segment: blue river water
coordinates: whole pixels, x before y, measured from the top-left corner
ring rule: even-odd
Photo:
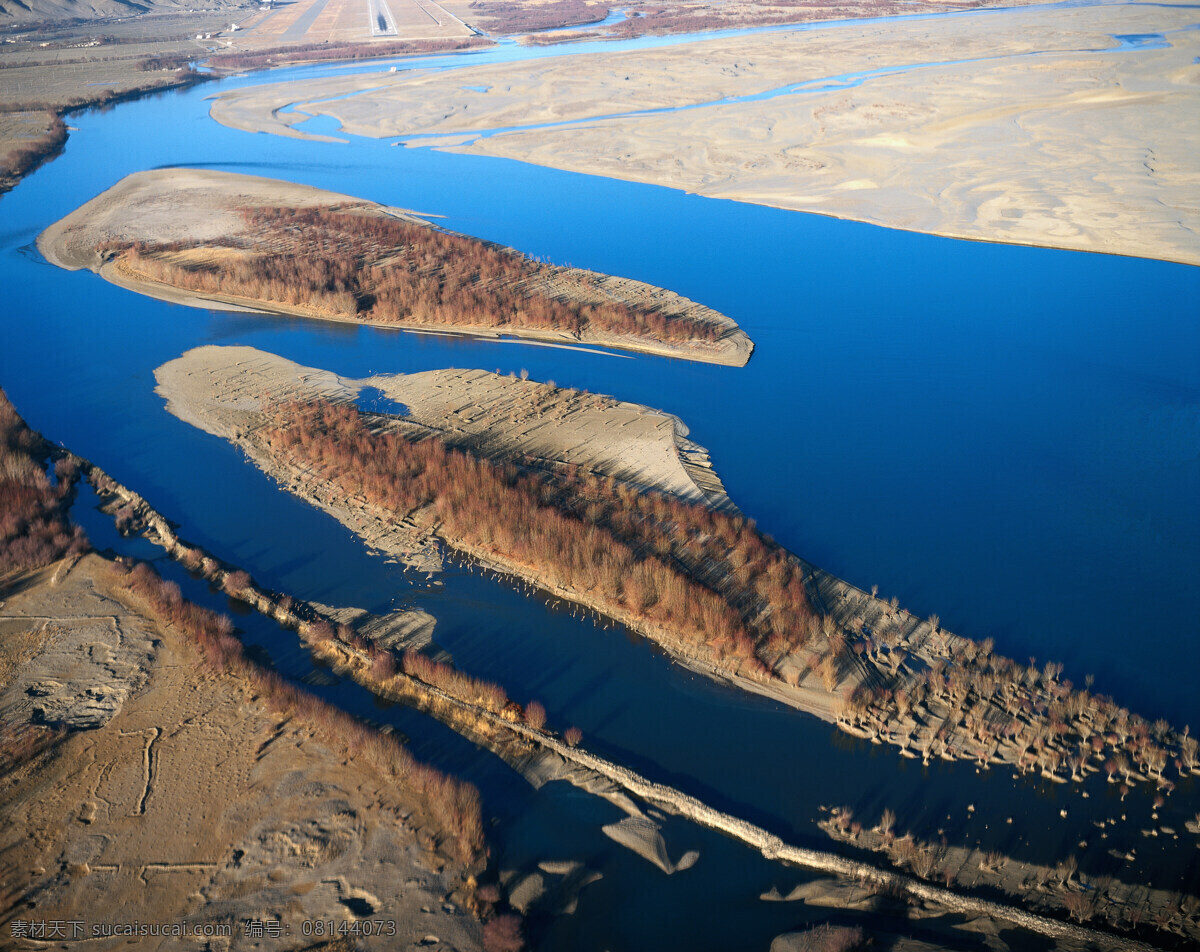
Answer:
[[[948,240],[488,159],[355,139],[346,146],[233,132],[208,120],[205,95],[251,77],[78,115],[65,153],[0,200],[0,261],[9,295],[0,318],[0,382],[30,423],[139,489],[193,541],[252,569],[261,582],[321,601],[375,609],[417,605],[438,617],[437,638],[463,667],[545,702],[555,725],[579,724],[589,746],[796,840],[819,845],[818,806],[846,803],[872,823],[885,806],[926,839],[940,834],[1044,862],[1079,837],[1079,826],[1059,821],[1063,791],[963,765],[919,766],[759,699],[749,699],[685,674],[645,643],[533,601],[504,583],[456,569],[432,585],[372,556],[334,521],[276,489],[227,445],[165,414],[152,369],[199,343],[246,344],[352,376],[453,366],[515,371],[664,408],[684,418],[742,508],[787,547],[857,584],[871,586],[964,635],[995,638],[999,650],[1019,658],[1061,659],[1076,682],[1092,672],[1098,688],[1147,715],[1200,724],[1196,600],[1200,549],[1200,269],[1156,261]],[[436,214],[445,226],[555,261],[656,282],[732,315],[758,344],[749,366],[740,369],[213,312],[166,305],[46,264],[31,243],[41,229],[132,171],[173,164],[275,176]],[[542,924],[544,948],[584,948],[580,937],[621,902],[649,921],[655,911],[638,884],[661,875],[640,860],[617,856],[592,821],[609,809],[555,784],[534,793],[449,733],[410,713],[392,712],[420,754],[470,775],[505,822],[498,827],[502,853],[515,864],[548,841],[583,849],[617,868],[570,919]],[[799,915],[755,900],[778,872],[715,836],[676,822],[667,831],[673,855],[698,844],[703,855],[742,865],[755,890],[721,893],[731,924],[716,928],[717,907],[691,924],[697,948],[733,948],[751,921],[760,939]],[[1195,883],[1195,861],[1137,837],[1138,867],[1112,867],[1105,843],[1079,851],[1084,868]],[[701,909],[719,879],[706,861],[670,879],[672,904]],[[1093,789],[1094,810],[1149,812],[1140,792],[1118,807],[1103,783]],[[259,632],[279,665],[308,663],[277,631]],[[1002,831],[970,819],[968,802],[983,816],[1014,815]],[[610,943],[628,949],[634,936],[670,934],[629,928]],[[430,59],[433,66],[480,61],[474,55]],[[362,692],[343,688],[338,703],[363,704]],[[310,68],[265,76],[270,81],[317,72]]]

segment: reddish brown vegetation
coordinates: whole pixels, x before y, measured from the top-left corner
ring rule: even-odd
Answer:
[[[561,271],[495,244],[387,217],[362,216],[324,208],[257,208],[244,211],[252,230],[248,236],[218,244],[238,251],[207,262],[178,260],[178,252],[214,245],[198,242],[159,244],[109,242],[101,247],[102,254],[120,254],[131,268],[153,280],[190,290],[233,295],[262,302],[311,307],[333,314],[379,323],[536,330],[623,335],[659,341],[715,341],[724,330],[711,322],[613,303],[588,305],[542,293],[537,287]]]
[[[926,644],[903,641],[900,614],[892,605],[869,629],[858,620],[845,629],[808,608],[801,567],[748,520],[570,469],[550,474],[482,460],[429,436],[416,442],[393,430],[372,431],[378,421],[351,406],[318,402],[267,407],[267,422],[258,433],[274,456],[331,483],[343,497],[361,499],[398,519],[411,519],[435,530],[453,547],[489,561],[643,630],[684,654],[708,661],[728,672],[766,677],[780,659],[807,645],[807,662],[833,692],[849,675],[854,686],[839,715],[842,723],[908,747],[918,723],[941,726],[923,732],[919,741],[928,757],[945,753],[986,763],[997,759],[1078,779],[1106,763],[1112,780],[1147,778],[1171,788],[1164,771],[1173,762],[1185,777],[1197,762],[1197,743],[1162,722],[1150,724],[1104,697],[1074,689],[1056,664],[1026,667],[994,653],[990,638],[980,643],[935,632]],[[405,661],[406,669],[499,711],[515,708],[501,691],[415,657]],[[531,704],[527,724],[542,716]]]
[[[530,701],[525,710],[525,721],[532,728],[539,731],[544,729],[547,718],[547,714],[544,706],[539,701]]]
[[[251,579],[248,573],[242,570],[236,570],[231,572],[227,575],[223,584],[223,588],[228,594],[235,595],[244,591],[251,585]]]
[[[660,630],[706,657],[753,675],[767,674],[758,650],[795,649],[816,630],[799,570],[784,551],[756,531],[751,521],[653,493],[639,492],[614,480],[568,473],[552,477],[483,461],[431,437],[415,442],[397,433],[373,433],[355,406],[316,402],[275,407],[261,433],[272,452],[312,468],[349,497],[360,496],[400,518],[413,514],[432,524],[451,545],[502,562],[609,614]]]
[[[0,176],[15,179],[22,176],[61,150],[67,139],[67,131],[64,121],[55,113],[50,111],[47,117],[48,130],[40,136],[31,140],[25,145],[10,151],[0,165]]]
[[[442,662],[437,662],[418,652],[408,651],[403,656],[403,673],[428,683],[465,702],[479,706],[498,714],[510,703],[506,693],[499,685],[473,678]]]
[[[225,69],[252,69],[300,62],[345,61],[380,58],[404,55],[454,51],[492,44],[484,37],[471,36],[457,39],[434,39],[372,43],[315,43],[276,47],[257,51],[221,54],[212,61],[212,65]]]
[[[67,515],[74,474],[68,467],[57,468],[58,486],[52,486],[44,468],[48,449],[40,436],[28,429],[0,388],[0,577],[41,567],[69,554],[79,554],[89,547],[82,529],[70,526]]]
[[[481,856],[484,840],[478,793],[474,787],[415,761],[399,741],[366,725],[345,712],[283,679],[278,673],[264,668],[245,656],[241,642],[232,635],[233,625],[228,617],[219,615],[183,599],[177,584],[162,580],[150,566],[141,562],[120,579],[120,584],[144,603],[155,620],[183,632],[199,649],[205,662],[213,671],[229,673],[248,682],[252,689],[260,693],[274,711],[290,714],[322,732],[347,758],[364,759],[392,779],[419,795],[441,831],[445,834],[450,852],[463,863],[473,863]]]
[[[1032,770],[1076,780],[1103,768],[1110,780],[1148,778],[1169,791],[1173,785],[1164,774],[1177,751],[1180,775],[1187,776],[1195,762],[1196,743],[1183,732],[1174,731],[1166,721],[1148,722],[1106,696],[1076,689],[1070,680],[1061,679],[1062,664],[1048,662],[1040,668],[1033,662],[1027,667],[994,652],[991,638],[979,643],[953,635],[944,639],[944,655],[925,659],[926,663],[891,683],[861,684],[846,700],[843,716],[854,724],[882,731],[912,710],[919,711],[922,720],[943,725],[931,736],[926,752],[934,756],[946,751],[987,764],[1003,749],[1022,771]],[[863,656],[877,662],[896,634],[882,627],[854,643],[863,648]]]
[[[473,10],[477,10],[483,18],[482,25],[492,32],[503,34],[511,34],[581,25],[599,22],[608,16],[610,10],[607,6],[582,0],[554,0],[533,4],[525,2],[480,2],[476,0],[469,6]]]

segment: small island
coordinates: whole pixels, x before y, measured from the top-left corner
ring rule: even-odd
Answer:
[[[277,180],[205,170],[163,169],[132,174],[44,231],[37,246],[49,261],[68,270],[91,269],[115,284],[158,298],[199,307],[291,315],[396,328],[484,336],[525,338],[572,346],[584,344],[743,367],[754,349],[749,337],[727,316],[672,292],[639,281],[542,263],[507,247],[442,230],[412,213],[352,197]]]
[[[205,346],[157,368],[156,377],[169,413],[233,443],[285,489],[334,516],[380,552],[437,573],[442,549],[623,624],[663,647],[679,664],[747,691],[763,694],[832,722],[842,731],[925,762],[960,760],[1038,778],[1084,799],[1096,793],[1088,777],[1105,776],[1122,803],[1139,783],[1153,790],[1155,836],[1200,831],[1190,819],[1191,785],[1170,796],[1197,771],[1197,741],[1163,721],[1150,722],[1104,696],[1074,687],[1056,663],[1025,666],[996,653],[990,639],[978,642],[946,632],[936,616],[921,620],[874,593],[862,591],[798,558],[763,533],[728,498],[703,449],[685,439],[683,422],[658,410],[510,376],[452,369],[354,380],[249,348]],[[1072,881],[1074,857],[1037,869],[967,847],[949,851],[895,830],[896,816],[887,810],[873,833],[842,806],[819,824],[832,839],[883,854],[894,868],[910,870],[920,880],[966,881],[1019,896],[1037,908],[1123,927],[1139,900],[1128,883],[1110,876],[1101,892],[1085,893]],[[1158,911],[1183,900],[1163,890],[1145,900]],[[1193,935],[1197,922],[1186,914],[1181,929]],[[1057,876],[1052,891],[1032,888]]]
[[[680,439],[687,427],[661,411],[521,379],[477,372],[464,400],[462,370],[377,376],[356,382],[247,347],[196,347],[155,371],[169,413],[236,444],[288,490],[331,513],[375,547],[406,560],[424,556],[434,542],[628,626],[698,671],[817,715],[857,737],[897,746],[907,758],[974,761],[981,769],[1003,764],[1057,783],[1077,783],[1101,771],[1125,793],[1133,783],[1152,783],[1165,795],[1200,766],[1198,741],[1164,721],[1149,722],[1107,697],[1064,681],[1060,664],[1024,665],[996,653],[991,638],[978,642],[944,631],[936,615],[924,620],[823,571],[778,545],[732,504],[701,447]],[[362,395],[372,389],[405,404],[404,413],[377,412]],[[439,399],[443,387],[458,399]]]

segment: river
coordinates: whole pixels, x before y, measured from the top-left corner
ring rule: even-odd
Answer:
[[[140,491],[192,541],[250,569],[261,582],[307,598],[380,610],[412,604],[438,617],[437,639],[464,669],[501,682],[516,699],[543,699],[556,726],[580,725],[587,746],[798,842],[821,846],[818,806],[848,804],[868,823],[890,806],[903,828],[1045,861],[1072,847],[1088,814],[1149,813],[1148,790],[1116,806],[1112,789],[1093,782],[1090,806],[1057,787],[963,764],[922,767],[761,699],[747,698],[682,671],[641,640],[553,609],[499,581],[455,569],[433,583],[372,556],[338,523],[279,491],[226,444],[170,417],[153,391],[153,368],[199,343],[245,344],[351,376],[455,366],[519,372],[663,408],[681,416],[708,450],[733,499],[779,541],[822,567],[901,603],[1019,659],[1063,660],[1076,683],[1094,673],[1097,687],[1145,715],[1200,724],[1200,699],[1186,673],[1197,670],[1195,597],[1200,556],[1200,269],[1163,262],[949,240],[489,159],[357,139],[345,146],[234,132],[209,120],[205,97],[229,86],[346,70],[310,67],[230,80],[76,116],[66,152],[0,200],[0,261],[8,297],[0,322],[0,382],[30,423]],[[545,258],[660,284],[735,317],[758,345],[745,369],[194,310],[143,299],[86,273],[65,273],[45,263],[31,243],[40,230],[128,173],[162,165],[189,165],[279,177],[443,216],[443,225]],[[755,947],[805,916],[791,904],[762,904],[757,893],[797,878],[716,835],[670,820],[665,831],[672,856],[698,847],[701,862],[669,879],[599,834],[616,810],[560,783],[533,792],[501,764],[413,712],[383,710],[351,684],[323,689],[345,706],[397,724],[420,754],[481,785],[501,865],[582,855],[607,873],[583,893],[577,915],[534,924],[540,948]],[[1195,850],[1144,840],[1133,826],[1079,851],[1082,867],[1176,887],[1197,881]],[[290,636],[251,618],[238,622],[292,676],[305,677],[312,665]],[[548,52],[512,46],[420,61],[441,68]],[[1115,863],[1106,851],[1126,839],[1139,850],[1136,865]],[[102,545],[127,546],[90,516],[87,528]],[[225,605],[193,581],[188,594]],[[1174,799],[1196,800],[1189,780]],[[555,46],[554,55],[595,46]]]

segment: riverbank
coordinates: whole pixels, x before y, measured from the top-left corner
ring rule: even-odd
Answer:
[[[75,91],[41,90],[34,84],[34,96],[27,98],[0,95],[0,194],[12,190],[21,179],[58,155],[67,144],[69,128],[64,120],[70,113],[85,109],[109,106],[144,95],[182,89],[213,78],[207,74],[181,69],[150,72],[149,76],[141,70],[122,81],[88,84],[109,87],[99,91]]]
[[[129,176],[41,233],[37,246],[50,262],[69,269],[89,268],[123,287],[199,307],[250,310],[393,328],[540,340],[567,346],[598,346],[743,367],[754,345],[729,317],[668,291],[638,281],[536,262],[510,249],[439,230],[410,212],[343,195],[281,181],[227,173],[186,169],[159,169]]]
[[[36,0],[0,9],[0,181],[0,194],[11,189],[22,177],[56,155],[65,140],[56,125],[71,112],[113,104],[250,69],[271,68],[293,63],[355,60],[469,50],[494,44],[432,0],[394,0],[388,9],[393,29],[376,35],[353,0],[305,0],[274,7],[261,7],[246,0],[224,0],[203,10],[183,9],[169,0],[137,6],[101,2],[84,9]],[[202,61],[207,66],[203,74],[192,67]]]
[[[96,554],[72,567],[57,563],[6,592],[0,614],[5,654],[22,638],[31,646],[0,695],[5,740],[39,727],[60,732],[58,741],[26,762],[6,763],[3,883],[7,897],[0,919],[86,921],[88,930],[137,920],[182,923],[187,936],[145,941],[147,948],[198,949],[221,928],[242,929],[244,920],[284,923],[298,936],[304,920],[346,921],[350,909],[368,909],[396,924],[394,936],[363,936],[364,948],[390,949],[433,932],[463,950],[482,948],[479,924],[463,912],[463,883],[470,872],[432,848],[442,837],[418,798],[362,755],[347,763],[336,732],[322,724],[321,704],[294,711],[276,704],[239,676],[215,671],[175,625],[159,622],[149,608],[124,589],[123,571]],[[384,878],[362,875],[378,862],[387,862],[397,873]],[[295,941],[267,936],[266,949],[290,948]],[[115,934],[96,948],[124,947],[128,938]],[[12,933],[16,948],[35,948]]]
[[[170,924],[171,933],[143,934],[145,948],[204,949],[212,938],[239,936],[248,920],[279,924],[265,931],[263,949],[291,948],[307,922],[357,919],[376,912],[392,924],[357,936],[366,948],[394,948],[396,942],[420,942],[434,927],[461,949],[482,948],[480,923],[463,912],[475,902],[473,875],[481,870],[481,826],[474,789],[416,763],[400,744],[283,680],[242,653],[231,621],[183,600],[177,585],[161,581],[151,568],[81,552],[82,538],[60,559],[66,540],[50,549],[35,531],[48,517],[30,519],[31,489],[69,509],[84,463],[26,430],[0,392],[3,421],[0,570],[0,757],[4,772],[2,909],[15,948],[38,948],[49,935],[22,928],[32,922],[78,923],[85,931],[64,938],[87,939],[103,949],[127,946],[131,922]],[[457,805],[467,825],[459,830],[447,825],[447,805]],[[397,876],[363,878],[363,869],[386,863]],[[42,474],[48,456],[58,480],[51,488]]]
[[[845,24],[709,39],[645,50],[601,52],[457,69],[441,73],[353,76],[249,88],[222,95],[213,105],[213,119],[242,128],[296,135],[287,117],[331,116],[349,133],[661,185],[701,194],[954,237],[1110,253],[1200,264],[1200,201],[1191,172],[1187,117],[1194,111],[1199,39],[1189,7],[1119,5],[1023,9]]]

